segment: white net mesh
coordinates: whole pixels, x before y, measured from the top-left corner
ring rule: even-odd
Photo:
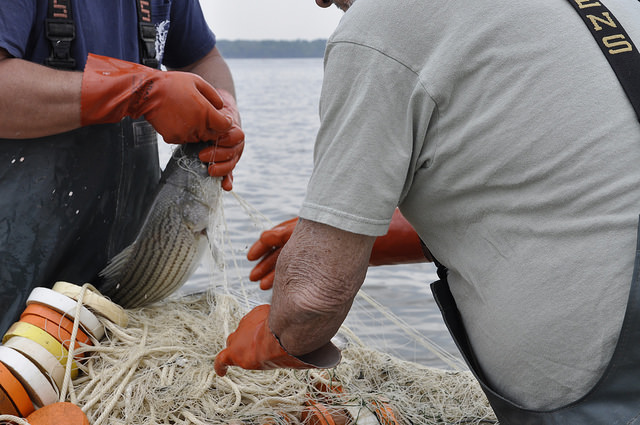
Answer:
[[[404,334],[422,349],[431,351],[449,366],[447,370],[429,367],[406,361],[367,346],[350,328],[344,326],[334,340],[343,350],[343,360],[339,366],[329,371],[309,370],[248,371],[232,366],[226,377],[220,378],[213,371],[214,356],[223,348],[227,335],[235,329],[240,319],[248,310],[261,302],[251,298],[251,291],[245,288],[243,276],[232,255],[234,247],[226,228],[223,210],[211,218],[209,235],[215,259],[211,264],[211,285],[199,294],[175,297],[142,309],[130,310],[130,322],[126,330],[106,321],[107,336],[92,352],[92,356],[83,367],[84,372],[70,387],[68,399],[82,407],[94,425],[109,424],[288,424],[307,423],[332,424],[329,420],[322,422],[320,409],[324,407],[336,425],[358,423],[362,425],[496,423],[496,419],[477,383],[458,358],[450,354],[419,333],[361,290],[353,308],[375,312],[375,321],[384,323],[383,328]],[[237,195],[236,199],[250,219],[266,228],[272,226]],[[366,317],[370,327],[372,317]]]
[[[361,290],[353,308],[365,311],[366,323],[361,326],[371,326],[372,320],[384,329],[403,334],[421,349],[432,352],[448,365],[448,370],[428,367],[401,359],[362,342],[351,327],[343,326],[334,340],[343,350],[343,360],[336,368],[329,370],[298,370],[248,371],[232,366],[225,377],[218,377],[213,370],[214,357],[224,346],[227,336],[236,328],[240,318],[261,301],[256,301],[244,284],[245,274],[235,262],[234,249],[225,225],[224,212],[220,211],[210,218],[209,237],[215,259],[209,262],[211,269],[210,286],[196,294],[180,294],[143,308],[128,310],[129,324],[125,329],[103,318],[107,333],[95,346],[76,349],[86,352],[88,359],[79,365],[83,373],[73,381],[67,380],[60,397],[81,407],[93,425],[112,424],[179,424],[274,425],[283,424],[336,425],[356,424],[367,425],[496,424],[496,419],[476,381],[459,360],[419,333]],[[264,219],[237,197],[250,219],[259,222]],[[384,345],[386,340],[383,331],[376,345]],[[2,423],[10,417],[0,417]]]
[[[352,417],[354,408],[376,412],[376,403],[386,402],[394,414],[396,424],[495,423],[495,418],[476,382],[468,371],[454,371],[431,368],[404,361],[362,345],[348,329],[344,328],[340,334],[344,341],[343,360],[339,366],[329,371],[309,370],[248,371],[231,366],[226,377],[220,378],[212,371],[215,354],[222,349],[228,331],[224,328],[234,329],[245,310],[230,296],[209,293],[162,302],[147,308],[130,311],[131,320],[126,330],[106,321],[108,334],[84,366],[84,375],[73,382],[68,399],[83,408],[92,424],[232,424],[301,423],[312,400],[327,407],[335,422],[357,423]]]

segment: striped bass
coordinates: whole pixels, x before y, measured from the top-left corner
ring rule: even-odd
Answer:
[[[112,258],[100,274],[103,279],[100,292],[125,308],[139,307],[163,299],[183,285],[197,267],[207,247],[207,229],[222,201],[221,179],[209,177],[207,167],[198,158],[197,154],[203,147],[203,143],[191,143],[182,145],[175,149],[162,174],[158,191],[141,228],[133,243]]]

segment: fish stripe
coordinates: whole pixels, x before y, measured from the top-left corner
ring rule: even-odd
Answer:
[[[197,157],[200,147],[188,145],[180,150],[192,149],[192,153],[186,152],[187,160],[183,162],[177,155],[172,156],[163,173],[161,187],[142,227],[134,242],[113,258],[100,274],[104,279],[105,284],[100,288],[103,293],[126,308],[141,306],[161,299],[172,293],[186,281],[197,265],[206,245],[202,239],[207,237],[203,233],[207,226],[212,215],[220,205],[221,195],[220,179],[211,179]]]

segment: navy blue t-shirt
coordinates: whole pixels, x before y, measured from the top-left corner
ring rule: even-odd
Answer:
[[[137,15],[136,0],[72,0],[72,12],[76,27],[76,38],[72,45],[72,55],[77,62],[77,69],[84,69],[88,52],[139,63],[139,40],[137,30]],[[156,48],[158,60],[169,68],[180,68],[191,64],[205,56],[215,45],[215,36],[206,23],[198,0],[151,0],[152,20],[157,29]],[[47,16],[48,0],[12,0],[4,1],[0,11],[0,46],[8,51],[12,56],[42,64],[49,55],[50,46],[45,37],[45,20]]]

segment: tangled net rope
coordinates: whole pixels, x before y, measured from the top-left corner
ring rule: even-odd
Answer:
[[[222,265],[219,281],[198,294],[175,296],[146,307],[128,310],[129,322],[126,329],[101,317],[107,335],[92,346],[70,348],[69,360],[76,353],[84,352],[86,360],[78,365],[82,372],[75,380],[70,379],[70,361],[60,399],[79,405],[93,425],[145,425],[149,424],[192,425],[329,425],[331,422],[312,421],[314,409],[325,408],[337,425],[497,424],[497,420],[478,384],[470,372],[456,367],[456,359],[427,341],[418,341],[424,348],[437,353],[453,370],[433,368],[400,359],[368,347],[345,325],[334,339],[342,349],[342,363],[330,370],[295,370],[249,371],[231,366],[225,378],[218,377],[213,370],[215,355],[225,347],[226,338],[252,306],[242,284],[234,296],[228,284],[227,269]],[[211,217],[209,240],[217,265],[222,264],[223,247],[228,244],[223,209]],[[410,333],[411,329],[361,291],[360,297],[385,315],[401,330]],[[0,416],[0,423],[28,424],[24,419]],[[245,210],[251,208],[238,199]],[[74,335],[79,325],[75,320]]]
[[[477,383],[469,372],[435,369],[404,361],[366,347],[345,327],[341,333],[347,342],[343,350],[343,362],[332,370],[294,371],[290,370],[250,371],[232,367],[223,379],[213,372],[214,357],[223,347],[227,334],[224,328],[235,327],[245,311],[232,296],[207,293],[165,301],[146,308],[129,310],[130,322],[126,330],[106,320],[107,336],[99,344],[85,351],[92,356],[82,366],[83,374],[69,385],[67,399],[81,407],[94,425],[111,424],[298,424],[303,422],[303,412],[314,399],[331,408],[334,418],[347,407],[373,410],[379,401],[386,401],[400,424],[485,424],[497,422]]]

